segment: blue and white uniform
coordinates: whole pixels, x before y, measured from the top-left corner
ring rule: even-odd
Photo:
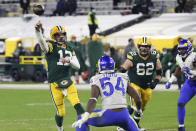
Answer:
[[[184,84],[180,91],[180,95],[178,100],[178,104],[184,104],[184,105],[191,100],[196,93],[196,67],[193,66],[193,63],[196,62],[196,53],[194,52],[193,52],[188,56],[187,57],[183,62],[183,58],[179,55],[176,56],[176,60],[181,68],[182,70],[184,67],[188,67],[190,69],[189,73],[185,73],[186,79]],[[178,119],[179,125],[184,125],[185,109],[184,107],[180,106],[178,106]]]
[[[172,83],[176,78],[179,73],[181,68],[181,72],[183,72],[186,78],[186,79],[182,88],[181,88],[177,106],[177,111],[179,127],[178,125],[178,131],[185,131],[184,121],[185,115],[185,105],[195,96],[196,92],[196,69],[195,65],[196,61],[196,53],[194,52],[193,51],[192,45],[189,39],[183,39],[181,41],[180,39],[177,49],[178,53],[176,57],[176,60],[179,65],[180,68],[178,68],[177,69],[175,73],[172,76],[167,83],[165,88],[168,89],[169,89]]]
[[[76,131],[86,131],[86,125],[90,125],[98,127],[109,126],[119,126],[123,128],[127,131],[139,131],[139,130],[136,123],[135,122],[129,114],[127,107],[126,95],[127,87],[128,83],[129,85],[129,79],[127,74],[123,73],[106,73],[102,74],[99,74],[94,76],[90,79],[90,83],[91,85],[95,85],[99,87],[101,97],[102,105],[102,110],[96,110],[89,116],[88,121],[84,124],[83,124],[81,128],[76,127]],[[125,108],[121,111],[117,112],[113,112],[109,109],[116,109],[119,108]],[[80,116],[78,119],[82,118]]]

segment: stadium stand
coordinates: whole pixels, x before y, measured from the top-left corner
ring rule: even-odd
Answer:
[[[97,16],[98,15],[117,15],[121,14],[124,15],[131,14],[132,12],[133,7],[137,5],[135,5],[135,0],[130,1],[128,0],[123,0],[119,2],[115,5],[114,4],[113,0],[98,0],[94,1],[86,0],[77,0],[77,4],[76,15],[86,15],[90,9],[90,7],[92,7],[96,9]],[[177,7],[177,0],[152,0],[152,5],[149,9],[150,14],[154,15],[159,14],[171,12],[172,14],[175,10],[176,5]],[[20,8],[20,4],[19,0],[1,0],[0,3],[0,17],[5,16],[21,16],[22,9]],[[45,6],[45,15],[47,16],[51,16],[56,8],[57,2],[56,0],[31,0],[30,7],[34,6],[32,5],[37,3],[41,4]],[[189,12],[195,12],[196,10],[196,0],[187,0],[186,10]],[[30,9],[30,13],[32,13],[32,9]]]

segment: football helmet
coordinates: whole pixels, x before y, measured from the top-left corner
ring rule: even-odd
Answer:
[[[54,27],[53,27],[50,32],[50,35],[51,39],[57,42],[62,43],[60,42],[65,42],[67,38],[66,34],[66,30],[61,26],[59,25]],[[59,38],[61,37],[59,36],[64,36],[64,39],[63,37]]]
[[[95,33],[94,35],[93,33],[92,40],[94,41],[98,40],[99,36]]]
[[[113,57],[107,56],[102,56],[98,61],[97,68],[98,66],[98,72],[101,73],[109,73],[114,72],[115,68],[115,63],[113,59],[111,58]]]
[[[140,38],[137,45],[139,50],[140,55],[145,57],[146,56],[148,55],[151,50],[151,44],[152,46],[150,39],[146,37],[141,37],[143,38]]]
[[[187,57],[193,50],[190,40],[186,39],[183,39],[179,41],[177,49],[179,55],[183,58]]]

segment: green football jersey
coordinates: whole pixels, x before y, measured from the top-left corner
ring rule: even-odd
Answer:
[[[67,45],[58,45],[56,42],[52,41],[47,41],[47,43],[49,46],[49,51],[46,55],[45,53],[45,57],[47,61],[48,67],[48,80],[50,83],[65,79],[69,81],[69,83],[71,79],[69,78],[71,77],[70,70],[71,66],[67,63],[63,64],[64,63],[60,62],[60,58],[62,58],[69,57],[75,55],[75,53],[71,46]]]
[[[139,52],[129,52],[127,55],[127,59],[131,60],[133,63],[133,67],[129,68],[128,73],[129,78],[131,83],[134,83],[144,89],[148,88],[148,86],[152,81],[154,74],[154,73],[156,70],[156,64],[158,57],[159,59],[159,55],[154,49],[150,54],[148,58],[145,60],[137,53]]]

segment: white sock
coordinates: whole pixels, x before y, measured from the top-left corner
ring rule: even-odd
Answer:
[[[63,131],[63,126],[59,127],[58,125],[57,127],[58,131]]]
[[[184,127],[184,123],[183,125],[179,125],[179,127]]]

